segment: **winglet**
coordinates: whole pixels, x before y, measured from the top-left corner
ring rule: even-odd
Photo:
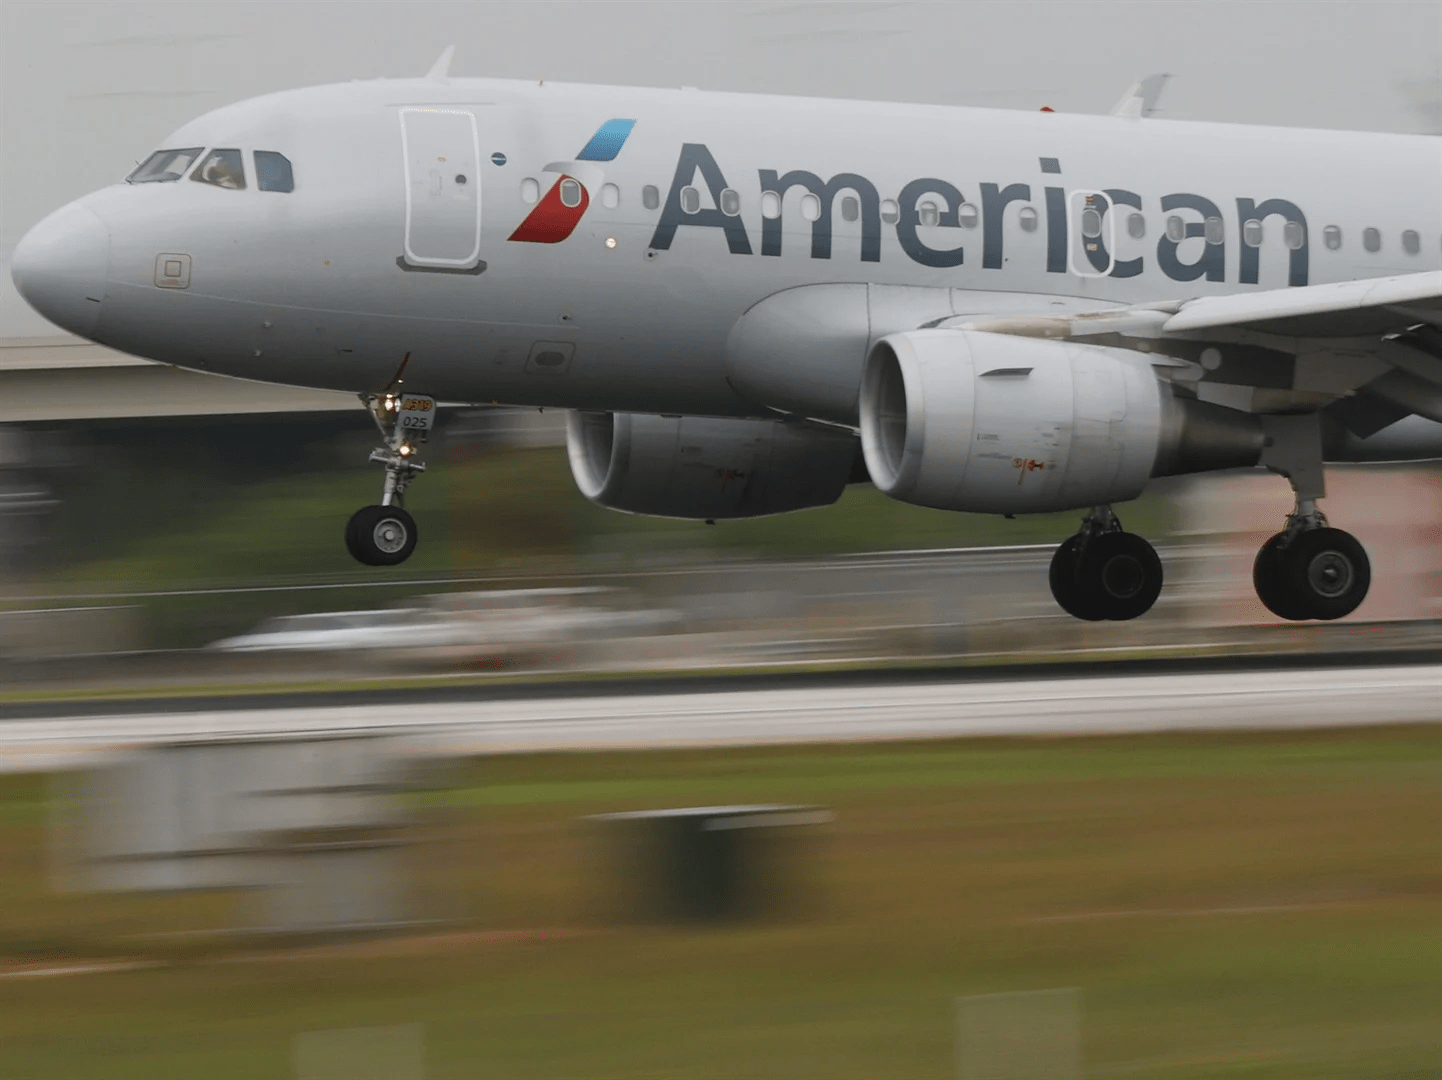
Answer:
[[[427,73],[426,79],[437,82],[445,82],[448,77],[449,69],[456,47],[452,44],[446,47]]]
[[[1170,75],[1166,73],[1150,75],[1132,85],[1112,109],[1109,115],[1133,118],[1146,118],[1154,113],[1163,88]]]

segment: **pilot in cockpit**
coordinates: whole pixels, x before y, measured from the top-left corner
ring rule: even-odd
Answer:
[[[245,183],[239,151],[231,150],[213,150],[196,171],[193,178],[220,187],[230,189],[244,189]]]

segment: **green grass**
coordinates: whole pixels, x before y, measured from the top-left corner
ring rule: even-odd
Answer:
[[[280,585],[283,591],[133,598],[114,602],[137,605],[143,648],[191,647],[251,628],[264,618],[307,611],[383,607],[439,586],[405,586],[405,578],[522,574],[534,583],[582,580],[597,572],[714,562],[718,558],[796,558],[865,551],[1056,542],[1076,529],[1078,512],[1015,519],[938,511],[891,501],[869,486],[852,486],[833,507],[773,517],[707,524],[624,515],[590,504],[574,488],[563,448],[492,450],[461,455],[430,454],[428,471],[412,488],[406,504],[418,521],[422,543],[401,572],[358,567],[344,551],[341,529],[353,511],[377,497],[378,471],[364,466],[366,440],[351,437],[315,448],[313,468],[240,485],[213,482],[205,470],[187,470],[183,462],[157,463],[167,512],[152,517],[122,510],[101,514],[110,492],[134,485],[130,474],[118,470],[101,494],[82,493],[56,544],[57,567],[38,587],[63,593],[94,594]],[[1167,535],[1172,511],[1165,495],[1151,495],[1120,509],[1129,526],[1154,537]],[[401,581],[394,588],[293,589],[294,585],[380,581],[389,574]],[[108,540],[97,549],[98,528]]]
[[[1019,740],[494,758],[460,765],[452,788],[421,798],[419,808],[440,823],[419,878],[457,899],[473,928],[563,931],[502,942],[454,937],[275,957],[243,942],[145,938],[153,930],[227,924],[234,896],[52,896],[44,890],[46,785],[34,776],[0,779],[0,957],[30,961],[127,956],[164,962],[152,971],[0,982],[0,1077],[288,1077],[293,1035],[312,1029],[423,1022],[432,1078],[952,1078],[952,1001],[960,994],[1066,986],[1082,988],[1087,1076],[1197,1080],[1371,1080],[1442,1075],[1442,829],[1442,729],[1416,728],[1358,732]],[[656,806],[771,800],[824,803],[837,813],[799,875],[812,902],[801,914],[754,924],[711,928],[614,928],[597,921],[594,836],[577,823],[584,814]]]

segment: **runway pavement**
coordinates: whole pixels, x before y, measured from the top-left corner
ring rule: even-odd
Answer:
[[[1227,671],[956,681],[823,684],[791,687],[713,689],[585,696],[574,693],[492,700],[395,702],[220,710],[164,711],[9,720],[0,725],[0,771],[30,771],[78,765],[111,748],[198,740],[292,737],[354,733],[393,734],[445,754],[679,747],[982,736],[1071,735],[1188,730],[1255,730],[1442,721],[1442,665]]]

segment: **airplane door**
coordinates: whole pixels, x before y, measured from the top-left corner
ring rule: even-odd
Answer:
[[[1115,215],[1108,213],[1111,207],[1109,198],[1101,191],[1073,190],[1068,193],[1067,211],[1069,244],[1068,261],[1071,272],[1082,277],[1101,277],[1110,274],[1115,264]]]
[[[400,110],[402,145],[406,171],[405,260],[415,266],[466,270],[476,266],[480,252],[480,224],[481,202],[478,137],[475,119],[471,112],[443,109],[407,108]]]

